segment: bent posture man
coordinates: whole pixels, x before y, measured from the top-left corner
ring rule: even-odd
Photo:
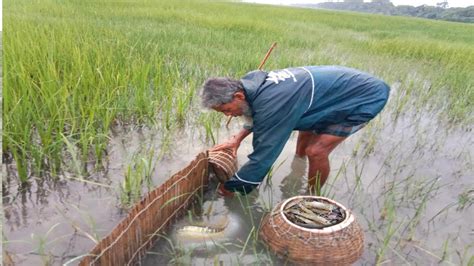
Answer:
[[[236,152],[242,140],[253,131],[253,152],[248,156],[249,161],[223,185],[223,193],[238,191],[242,194],[246,194],[259,185],[281,152],[293,130],[299,130],[296,151],[297,156],[307,156],[309,161],[308,184],[310,191],[323,185],[328,177],[330,168],[328,156],[332,150],[349,136],[360,129],[380,112],[386,103],[389,95],[389,87],[385,82],[366,73],[354,69],[338,66],[306,66],[272,71],[268,73],[263,71],[254,71],[247,74],[240,80],[225,78],[210,78],[204,83],[201,95],[203,106],[223,113],[228,116],[245,116],[250,123],[228,141],[216,147],[216,149],[231,148]]]

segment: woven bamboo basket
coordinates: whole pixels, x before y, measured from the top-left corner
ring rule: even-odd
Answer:
[[[125,265],[138,265],[148,249],[152,247],[154,243],[175,220],[182,216],[203,189],[209,185],[209,171],[211,167],[218,178],[224,182],[237,171],[237,161],[231,150],[227,150],[202,152],[184,168],[172,176],[163,184],[151,191],[129,211],[128,215],[106,236],[89,252],[83,256],[80,265],[102,265],[106,266]]]
[[[363,252],[363,232],[360,226],[356,221],[354,216],[347,208],[333,200],[324,197],[310,196],[297,196],[288,199],[276,206],[271,213],[264,217],[260,231],[260,235],[266,244],[280,257],[294,263],[302,265],[350,265],[359,259]],[[345,213],[345,217],[343,221],[334,225],[320,229],[311,229],[297,225],[288,220],[283,211],[286,205],[302,198],[311,198],[336,205],[342,209]]]
[[[234,156],[231,149],[223,149],[225,150],[213,151],[208,151],[209,165],[209,170],[213,172],[220,183],[224,183],[236,172],[238,168],[238,164],[236,156]]]
[[[140,202],[136,203],[125,218],[87,254],[84,254],[79,266],[92,266],[99,265],[103,266],[130,265],[139,265],[142,258],[146,253],[162,235],[165,230],[177,219],[183,216],[191,204],[209,183],[208,172],[208,154],[201,151],[192,162],[171,177],[163,184],[154,189],[145,195]]]

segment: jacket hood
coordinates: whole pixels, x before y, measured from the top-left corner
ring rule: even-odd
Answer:
[[[242,85],[243,83],[244,90],[246,94],[247,100],[250,104],[254,101],[255,97],[256,97],[258,88],[266,81],[266,78],[268,73],[264,71],[259,70],[255,70],[248,73],[244,76],[241,79]]]

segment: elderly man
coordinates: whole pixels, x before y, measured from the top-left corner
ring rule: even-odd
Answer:
[[[309,161],[308,178],[308,189],[313,192],[325,184],[330,168],[328,157],[331,151],[349,136],[363,127],[383,109],[389,96],[389,86],[381,80],[358,70],[340,66],[308,66],[283,69],[269,72],[255,71],[249,73],[239,80],[222,77],[209,79],[204,83],[201,95],[203,106],[223,113],[228,116],[244,116],[249,121],[240,132],[214,149],[232,148],[235,154],[243,138],[253,133],[253,152],[248,156],[249,161],[238,170],[220,189],[221,194],[227,195],[237,191],[243,194],[248,193],[261,183],[267,173],[283,149],[293,130],[299,130],[295,154],[302,157],[307,156]]]

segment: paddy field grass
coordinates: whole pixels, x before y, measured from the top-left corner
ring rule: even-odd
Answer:
[[[271,69],[303,65],[340,64],[361,69],[374,74],[390,83],[401,82],[404,90],[397,102],[397,113],[405,111],[407,106],[445,108],[443,118],[461,123],[472,120],[473,85],[474,53],[473,25],[417,19],[315,10],[222,2],[202,1],[5,1],[4,34],[4,105],[3,154],[15,162],[19,179],[25,183],[31,175],[55,175],[63,169],[66,161],[75,156],[83,162],[91,160],[102,161],[111,127],[120,123],[158,123],[166,134],[186,123],[199,123],[210,120],[199,116],[197,91],[206,77],[228,75],[237,77],[257,67],[266,50],[273,41],[278,42],[278,47],[264,68]],[[76,147],[75,155],[68,154],[68,142]]]
[[[361,264],[418,264],[429,263],[473,265],[474,237],[467,221],[472,218],[474,198],[472,138],[474,90],[474,25],[421,19],[215,1],[151,1],[5,0],[3,36],[3,110],[2,147],[4,167],[3,192],[4,216],[4,257],[25,265],[75,261],[124,216],[120,212],[169,175],[163,167],[179,168],[198,151],[222,140],[231,133],[222,127],[226,120],[222,115],[201,109],[199,102],[199,87],[209,76],[231,76],[237,78],[257,67],[272,42],[279,43],[264,68],[268,70],[307,65],[343,65],[360,69],[382,78],[392,87],[390,100],[381,115],[334,152],[331,159],[332,173],[321,193],[343,203],[353,210],[364,229],[367,242]],[[261,246],[257,233],[261,216],[281,200],[304,190],[305,165],[299,166],[292,159],[293,137],[263,185],[252,195],[216,208],[218,212],[234,209],[244,221],[239,242],[225,243],[224,260],[239,263],[280,262]],[[161,255],[160,262],[184,261],[199,263],[204,261],[189,250],[182,252],[171,245],[172,253]],[[240,162],[251,150],[251,145],[245,142],[239,150]],[[156,266],[157,260],[149,258],[144,261]],[[239,130],[236,122],[230,129]],[[221,204],[223,200],[212,198]]]

